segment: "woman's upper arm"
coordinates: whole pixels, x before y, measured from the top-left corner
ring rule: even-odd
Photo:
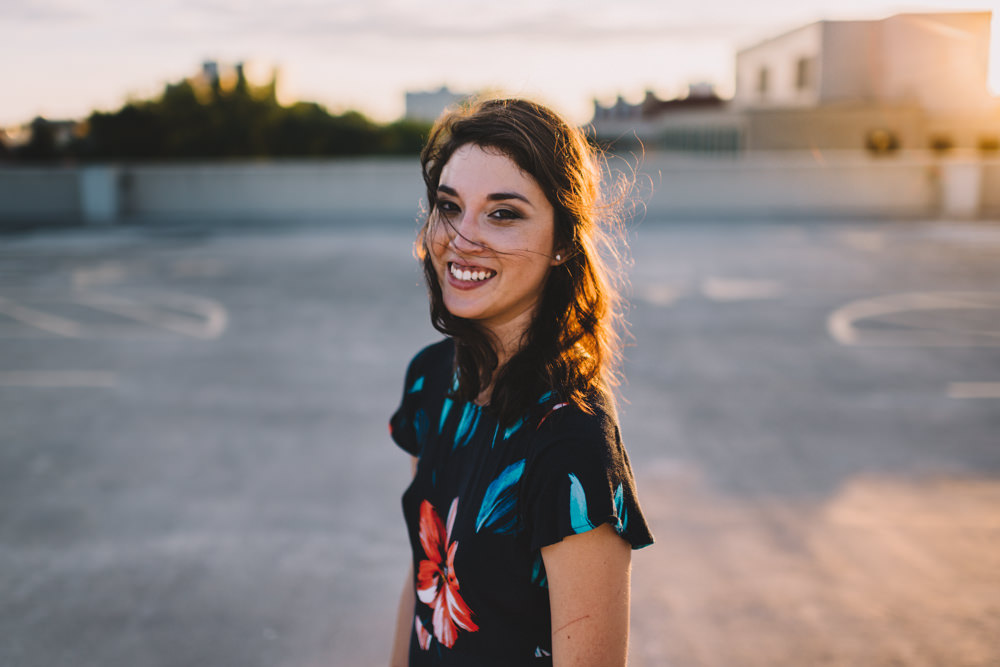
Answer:
[[[555,667],[626,666],[628,641],[631,547],[608,523],[586,532],[569,536],[557,543],[542,548],[541,552],[547,574],[551,609],[553,662]]]

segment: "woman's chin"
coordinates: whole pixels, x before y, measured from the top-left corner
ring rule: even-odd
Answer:
[[[481,313],[481,309],[468,303],[459,302],[457,303],[451,300],[445,299],[444,304],[449,313],[454,317],[471,320],[480,319]]]

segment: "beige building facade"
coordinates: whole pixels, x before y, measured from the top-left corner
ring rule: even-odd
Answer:
[[[895,150],[976,151],[995,154],[1000,147],[1000,100],[989,95],[987,83],[989,60],[991,11],[900,14],[873,21],[817,21],[738,51],[736,58],[736,89],[734,98],[716,106],[697,109],[654,109],[648,114],[649,105],[631,105],[634,120],[628,118],[630,105],[620,102],[612,109],[595,105],[594,126],[599,138],[624,134],[626,122],[636,122],[636,136],[648,146],[675,147],[668,137],[727,129],[740,150],[866,149],[884,153]]]
[[[989,56],[991,12],[899,14],[877,21],[819,21],[744,49],[737,54],[736,92],[732,105],[746,116],[745,149],[869,148],[873,149],[992,150],[1000,143],[1000,103],[988,93],[987,83]]]

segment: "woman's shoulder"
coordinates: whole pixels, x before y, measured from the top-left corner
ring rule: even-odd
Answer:
[[[539,437],[539,446],[543,448],[567,443],[588,444],[600,447],[620,441],[618,421],[614,404],[610,396],[602,392],[594,391],[584,397],[583,401],[570,401],[553,394],[541,406],[541,414],[536,427]]]
[[[447,337],[437,342],[427,345],[415,354],[409,364],[407,374],[408,380],[413,381],[430,373],[450,373],[454,356],[454,342],[452,338]]]

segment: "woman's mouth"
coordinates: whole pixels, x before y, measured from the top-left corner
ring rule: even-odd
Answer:
[[[448,262],[448,272],[453,282],[462,283],[468,286],[480,284],[488,280],[496,275],[496,271],[486,268],[467,265],[461,265],[454,262]]]

